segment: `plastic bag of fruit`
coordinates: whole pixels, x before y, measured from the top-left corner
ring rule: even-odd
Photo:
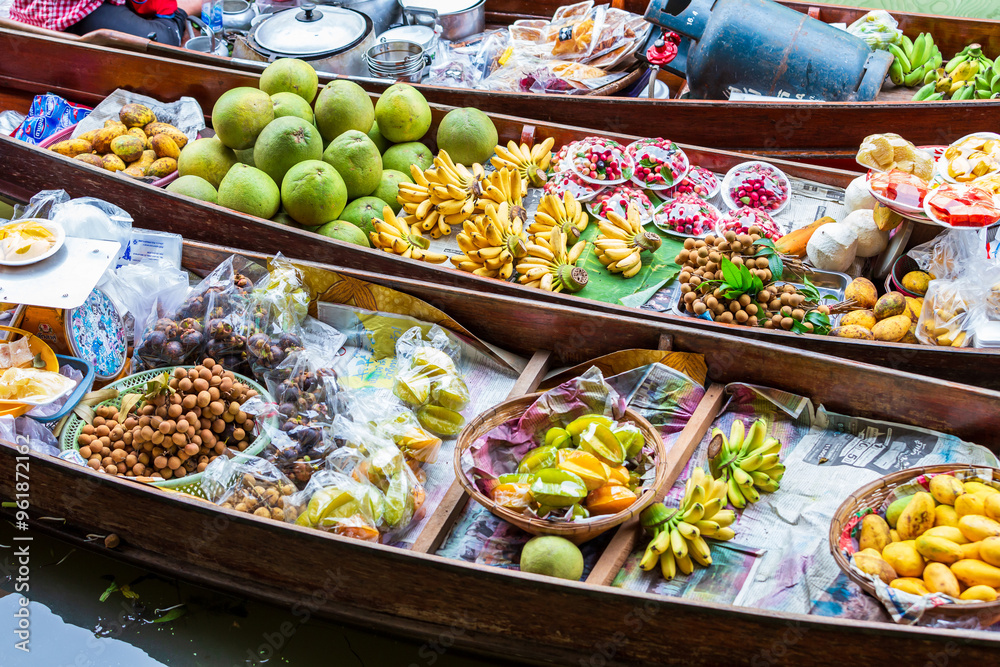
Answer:
[[[986,260],[988,255],[988,230],[972,233],[967,230],[959,230],[949,229],[932,239],[909,250],[907,254],[915,261],[920,269],[929,273],[937,279],[951,280],[959,277],[972,265]]]
[[[847,27],[847,31],[863,40],[873,49],[886,49],[893,44],[898,45],[902,44],[903,31],[898,29],[898,22],[887,12],[883,10],[875,10],[869,12]]]
[[[443,329],[433,325],[425,338],[422,327],[413,327],[402,335],[396,343],[397,366],[393,384],[393,394],[405,404],[412,408],[421,426],[439,436],[455,437],[466,423],[461,411],[470,401],[469,390],[460,371],[461,354],[458,345],[449,339]]]
[[[201,488],[212,501],[222,507],[280,521],[294,521],[302,510],[301,506],[294,503],[292,499],[298,490],[290,479],[271,463],[261,458],[240,453],[233,458],[218,457],[205,469],[201,482]]]
[[[310,293],[302,275],[291,262],[279,254],[271,260],[269,270],[256,283],[248,301],[245,326],[247,333],[248,357],[252,371],[259,376],[280,365],[290,351],[303,347],[300,328],[308,315]]]
[[[365,423],[389,437],[400,450],[414,469],[417,472],[421,463],[435,463],[442,443],[442,439],[422,427],[413,412],[404,404],[373,400],[368,392],[361,390],[340,391],[342,410],[353,421]]]
[[[973,344],[974,320],[970,311],[975,304],[981,303],[985,295],[978,276],[967,276],[956,280],[932,280],[926,293],[915,333],[919,341],[924,344],[951,347],[968,347]]]
[[[324,469],[313,476],[303,490],[292,496],[292,502],[304,506],[303,511],[293,520],[296,525],[313,528],[364,541],[377,542],[380,536],[378,525],[382,523],[385,510],[385,498],[379,489],[364,479],[359,480],[338,471]]]

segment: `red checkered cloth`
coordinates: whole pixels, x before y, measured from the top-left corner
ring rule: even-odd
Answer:
[[[127,0],[14,0],[10,13],[10,18],[16,21],[52,30],[61,31],[78,22],[93,12],[105,1],[115,5],[124,5]]]

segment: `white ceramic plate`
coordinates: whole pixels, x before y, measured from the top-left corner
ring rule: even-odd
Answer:
[[[786,198],[779,208],[772,210],[765,210],[772,218],[782,212],[790,203],[792,195],[790,182],[786,175],[779,169],[766,162],[760,161],[748,161],[735,166],[728,171],[722,181],[721,186],[721,192],[725,205],[731,210],[736,210],[745,206],[740,202],[735,202],[730,195],[730,186],[735,178],[736,174],[747,169],[752,165],[763,165],[775,173],[779,179],[786,185],[787,189]]]
[[[0,266],[6,266],[15,267],[26,266],[40,262],[52,256],[61,249],[65,242],[66,236],[64,228],[60,225],[46,220],[38,220],[42,225],[52,231],[56,237],[55,243],[43,254],[26,260],[8,260],[0,259]],[[26,220],[19,220],[11,223],[23,222]]]

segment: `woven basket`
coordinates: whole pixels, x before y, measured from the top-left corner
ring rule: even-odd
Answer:
[[[659,490],[666,485],[667,470],[665,463],[667,452],[658,432],[647,420],[631,409],[626,409],[624,420],[634,423],[643,434],[646,444],[653,446],[656,471],[654,482],[641,490],[636,501],[627,509],[615,514],[601,516],[590,520],[574,522],[557,522],[531,517],[499,505],[478,490],[470,479],[464,474],[461,464],[462,455],[477,439],[503,423],[521,416],[542,394],[534,393],[506,401],[480,414],[465,426],[458,439],[454,455],[454,465],[456,478],[466,492],[480,504],[502,519],[533,535],[555,535],[563,537],[578,545],[590,540],[636,516],[656,499]]]
[[[854,570],[850,565],[849,558],[838,547],[841,534],[856,512],[871,509],[877,511],[896,488],[913,480],[921,475],[960,472],[964,470],[973,470],[982,475],[987,470],[992,470],[992,479],[1000,483],[1000,469],[992,469],[985,467],[950,464],[916,467],[892,473],[862,487],[849,496],[838,508],[831,523],[829,534],[830,550],[838,566],[853,581],[871,595],[875,596],[875,588],[873,584]],[[1000,621],[1000,600],[992,602],[968,602],[936,606],[924,612],[924,619],[935,620],[960,621],[974,616],[984,628]]]
[[[204,498],[200,483],[203,473],[192,473],[183,477],[150,482],[152,486],[179,491]],[[176,367],[166,367],[133,374],[108,385],[116,389],[122,394],[144,386],[146,382],[165,373],[172,374]],[[79,450],[78,437],[85,422],[73,412],[65,425],[60,438],[60,450]],[[244,452],[249,455],[258,455],[271,440],[264,430],[258,425],[258,435]],[[234,374],[237,380],[253,389],[268,403],[274,403],[273,399],[264,387],[240,374]],[[100,406],[112,405],[119,408],[121,404],[121,397],[102,402]],[[273,420],[275,427],[277,422]]]

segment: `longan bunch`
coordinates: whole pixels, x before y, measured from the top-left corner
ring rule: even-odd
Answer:
[[[298,507],[292,504],[289,497],[297,491],[296,487],[290,482],[279,483],[261,479],[248,472],[242,475],[239,483],[222,502],[219,506],[280,521],[294,521],[298,514]]]
[[[756,295],[756,299],[766,311],[767,318],[763,323],[764,328],[790,330],[796,321],[801,322],[808,312],[805,296],[798,293],[795,287],[789,284],[782,285],[770,285]],[[829,316],[829,307],[822,305],[816,309]],[[805,321],[804,326],[811,333],[815,327],[810,323]]]
[[[689,238],[684,241],[684,248],[678,254],[674,261],[682,267],[679,277],[683,293],[688,293],[683,288],[683,284],[690,284],[693,290],[706,280],[723,280],[721,269],[721,258],[725,257],[738,266],[745,266],[765,284],[772,280],[772,276],[767,258],[754,258],[759,248],[754,244],[763,237],[760,229],[753,225],[746,234],[737,234],[733,231],[727,231],[723,236],[707,235],[704,240]]]
[[[253,419],[241,410],[241,404],[258,393],[235,379],[235,375],[209,357],[192,369],[176,368],[168,384],[174,393],[156,395],[122,420],[117,406],[99,406],[93,424],[84,426],[78,440],[81,454],[92,468],[111,474],[169,479],[204,471],[210,461],[225,452],[227,447],[241,452],[248,447],[254,427]]]

